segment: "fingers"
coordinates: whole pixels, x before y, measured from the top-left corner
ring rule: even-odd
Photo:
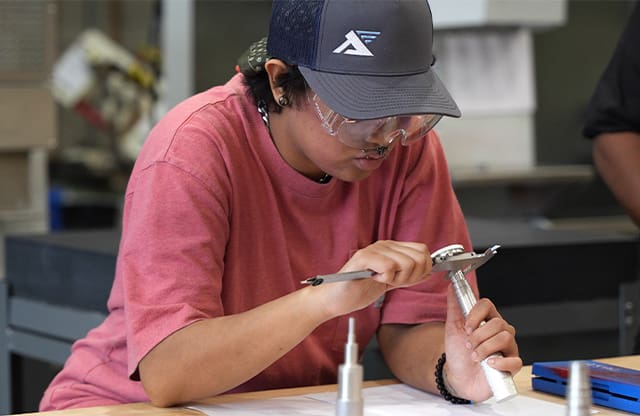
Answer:
[[[472,350],[472,359],[479,362],[488,356],[496,352],[500,352],[505,356],[518,356],[518,348],[513,334],[510,330],[511,327],[503,320],[494,319],[482,326],[470,334],[467,341],[467,348]]]
[[[466,327],[473,329],[479,327],[482,322],[487,322],[495,318],[503,319],[494,305],[489,299],[483,298],[478,300],[476,304],[469,313],[466,319]]]
[[[468,335],[466,347],[472,351],[471,358],[478,362],[497,352],[501,352],[507,360],[503,362],[503,358],[491,358],[492,362],[495,362],[497,368],[507,370],[519,370],[522,365],[517,344],[515,338],[516,333],[515,328],[503,319],[497,311],[492,302],[487,299],[480,299],[470,312],[465,322],[465,331]]]
[[[377,273],[374,279],[393,287],[406,286],[414,284],[422,280],[428,276],[431,270],[431,257],[426,245],[420,243],[391,241],[379,241],[356,252],[352,258],[345,266],[350,268],[357,264],[361,267],[371,269]]]
[[[445,349],[448,357],[456,357],[450,362],[446,361],[452,371],[452,379],[456,379],[458,384],[454,386],[461,393],[462,397],[472,398],[476,401],[485,400],[490,392],[489,386],[483,374],[481,362],[486,359],[487,365],[501,371],[506,371],[514,375],[522,368],[522,363],[515,338],[515,328],[501,317],[492,302],[487,299],[478,300],[465,318],[459,306],[453,290],[450,284],[448,295],[448,303],[447,316],[445,327]]]
[[[490,357],[487,361],[488,365],[498,370],[510,372],[512,376],[518,373],[522,369],[523,365],[522,359],[518,356],[514,357]]]
[[[391,288],[412,285],[425,279],[431,271],[431,263],[430,254],[426,246],[420,243],[389,241],[379,241],[355,252],[339,272],[348,272],[369,269],[377,273],[371,278],[351,280],[328,285],[320,285],[314,292],[322,299],[321,303],[329,316],[338,316],[368,306]]]

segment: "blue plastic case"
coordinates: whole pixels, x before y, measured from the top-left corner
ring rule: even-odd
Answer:
[[[634,413],[640,414],[640,371],[594,361],[585,361],[589,367],[592,387],[592,400],[594,404]],[[555,362],[546,362],[534,363],[532,367],[532,389],[562,396],[566,395],[569,361],[557,361]]]

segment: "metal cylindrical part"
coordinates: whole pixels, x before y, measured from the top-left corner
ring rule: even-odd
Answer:
[[[351,317],[349,320],[349,329],[347,342],[345,346],[345,363],[339,366],[338,375],[338,391],[336,405],[336,416],[362,416],[364,412],[364,403],[362,395],[363,371],[363,367],[358,362],[358,345],[355,338],[355,318]]]
[[[363,416],[363,406],[362,402],[344,401],[338,401],[336,404],[336,416]]]
[[[484,372],[488,383],[493,393],[495,400],[499,402],[517,395],[517,389],[510,373],[495,369],[488,365],[487,360],[493,357],[502,357],[501,353],[497,353],[484,359],[481,363]],[[464,315],[466,317],[477,301],[475,296],[462,271],[456,271],[449,274],[457,300]]]
[[[475,295],[472,290],[462,271],[456,271],[449,274],[450,279],[452,283],[457,300],[464,315],[466,317],[477,301]]]
[[[569,374],[566,395],[567,401],[566,416],[589,416],[591,413],[592,397],[590,377],[590,370],[587,364],[581,361],[570,361]]]
[[[339,371],[338,394],[336,405],[336,416],[363,416],[364,402],[362,396],[362,390],[363,370],[361,365],[353,365],[345,364],[340,366]]]
[[[487,381],[493,393],[494,399],[498,402],[506,400],[517,395],[518,393],[515,383],[510,373],[508,372],[498,370],[489,366],[487,362],[491,357],[502,357],[502,354],[494,354],[484,359],[481,363]]]

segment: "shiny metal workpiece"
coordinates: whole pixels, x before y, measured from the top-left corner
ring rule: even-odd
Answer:
[[[451,245],[436,251],[432,256],[434,260],[434,269],[444,263],[443,269],[449,271],[448,277],[451,281],[457,299],[465,318],[477,301],[474,293],[464,275],[480,267],[495,255],[499,246],[495,245],[479,255],[473,252],[464,253],[461,245]],[[489,385],[497,402],[503,401],[518,394],[517,389],[510,373],[494,369],[488,365],[487,361],[492,357],[502,357],[499,352],[484,359],[481,364]]]
[[[591,415],[592,396],[590,376],[590,368],[584,361],[571,361],[569,367],[568,382],[566,392],[567,405],[566,412],[566,416],[587,416]]]
[[[338,391],[336,403],[336,416],[363,416],[364,408],[364,402],[362,394],[363,372],[363,368],[358,359],[358,346],[355,336],[355,317],[349,317],[349,326],[348,339],[345,345],[344,359],[344,363],[339,366],[338,377]]]

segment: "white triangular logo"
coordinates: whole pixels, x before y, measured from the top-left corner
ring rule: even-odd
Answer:
[[[358,33],[352,30],[345,35],[346,41],[333,50],[333,53],[363,56],[374,56],[372,52],[368,49],[357,34],[366,34],[366,42],[368,43],[375,39],[381,32],[371,32],[357,31]]]

